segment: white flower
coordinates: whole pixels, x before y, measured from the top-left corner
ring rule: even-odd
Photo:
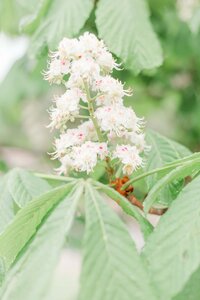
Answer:
[[[49,67],[48,71],[44,72],[44,78],[50,82],[50,83],[54,83],[59,84],[62,82],[63,75],[69,73],[69,63],[68,63],[63,60],[62,60],[55,58],[49,63]]]
[[[103,41],[102,40],[98,40],[96,36],[93,34],[87,32],[83,34],[79,39],[81,45],[84,50],[85,55],[87,55],[91,56],[95,58],[98,54],[99,50],[105,47],[105,45]]]
[[[54,158],[62,157],[63,155],[63,154],[67,153],[69,148],[73,146],[82,144],[86,139],[87,135],[87,132],[78,128],[76,129],[68,129],[66,133],[61,134],[59,138],[55,140],[55,148],[56,150],[54,154],[55,154]]]
[[[149,149],[149,146],[146,145],[145,136],[145,135],[141,133],[139,134],[135,132],[129,132],[127,135],[127,137],[128,141],[132,143],[135,147],[136,146],[140,153],[141,152],[142,152]]]
[[[78,89],[70,89],[72,90],[67,90],[64,94],[56,99],[56,104],[57,108],[64,110],[74,111],[78,109],[78,105],[80,100],[81,94],[80,94]]]
[[[96,143],[88,141],[89,142],[86,142],[80,146],[73,147],[70,157],[72,159],[73,163],[73,167],[76,171],[83,172],[87,172],[87,174],[91,172],[97,164],[98,158],[102,159],[106,156],[108,151],[106,143]]]
[[[87,140],[96,141],[98,140],[97,134],[94,126],[92,121],[90,120],[85,122],[84,122],[80,125],[79,125],[78,129],[86,133],[84,134],[87,136]]]
[[[74,147],[71,156],[73,160],[73,167],[76,171],[81,172],[87,172],[87,174],[91,172],[93,170],[97,163],[97,155],[92,146],[93,145],[85,144],[79,147]]]
[[[100,127],[102,131],[108,132],[110,133],[110,137],[113,137],[113,135],[122,136],[128,131],[133,131],[137,132],[139,130],[140,126],[140,119],[139,119],[131,108],[127,108],[121,105],[114,105],[110,106],[100,107],[96,110],[95,115],[98,121]]]
[[[59,55],[61,58],[62,59],[70,61],[72,59],[77,59],[81,57],[82,57],[84,49],[82,49],[81,45],[78,40],[74,38],[75,39],[63,38],[61,42],[59,44],[58,51]]]
[[[110,53],[102,40],[98,40],[95,35],[87,32],[84,35],[79,38],[80,44],[82,49],[84,49],[84,55],[90,57],[94,58],[102,70],[109,73],[110,72],[115,68],[118,69],[120,65],[116,63],[114,58],[113,58],[111,53]]]
[[[57,173],[61,175],[62,174],[66,175],[72,167],[72,161],[69,155],[66,154],[66,155],[61,158],[60,159],[60,163],[61,163],[60,167],[56,169]]]
[[[123,99],[121,98],[114,97],[111,95],[101,94],[96,98],[96,102],[97,106],[106,106],[114,104],[118,104],[122,105],[123,103]]]
[[[109,73],[114,69],[119,69],[119,64],[116,63],[115,60],[110,52],[106,51],[108,50],[104,48],[101,48],[99,52],[96,59],[97,62],[103,71]]]
[[[71,69],[71,73],[76,79],[80,78],[83,80],[89,81],[90,82],[99,76],[100,70],[99,65],[90,57],[84,57],[74,62],[73,61]]]
[[[84,57],[72,63],[70,76],[66,85],[68,88],[72,88],[77,87],[81,89],[84,89],[84,83],[86,83],[90,85],[93,85],[93,81],[98,77],[99,77],[100,72],[100,68],[98,64],[94,62],[94,60],[90,57]]]
[[[97,141],[97,135],[93,124],[91,120],[90,120],[83,123],[76,128],[72,129],[68,129],[65,133],[61,134],[60,137],[55,140],[55,147],[54,158],[58,158],[63,156],[64,154],[68,153],[73,146],[77,146],[83,144],[86,140],[89,141]],[[105,152],[105,147],[104,143],[100,143],[97,145],[101,148],[99,148],[99,154],[101,158],[103,153]]]
[[[117,104],[122,104],[123,102],[122,98],[126,95],[126,96],[130,96],[130,91],[124,90],[123,85],[121,82],[113,78],[109,75],[106,75],[108,76],[98,78],[95,83],[93,88],[103,94],[101,95],[103,96],[98,97],[96,101],[98,106],[99,105],[103,104],[104,105]]]
[[[99,143],[95,144],[97,145],[97,153],[99,157],[101,160],[105,159],[108,155],[109,153],[107,145],[107,143]]]
[[[52,107],[50,111],[51,124],[48,126],[54,128],[58,128],[58,129],[66,125],[66,124],[70,119],[70,121],[74,121],[75,117],[78,116],[79,112],[79,103],[81,95],[78,89],[71,89],[73,90],[68,90],[61,96],[56,98],[56,107]]]
[[[98,161],[98,159],[103,160],[108,153],[107,144],[105,143],[97,143],[89,141],[87,141],[81,145],[73,146],[69,152],[60,158],[61,166],[57,169],[60,174],[64,173],[65,174],[70,170],[68,169],[73,169],[79,172],[87,172],[87,174],[91,172],[92,172]]]
[[[123,173],[129,175],[131,175],[133,171],[142,166],[142,158],[140,157],[138,149],[134,146],[128,145],[117,145],[116,149],[113,154],[113,157],[117,158],[121,161],[124,166],[123,169]]]

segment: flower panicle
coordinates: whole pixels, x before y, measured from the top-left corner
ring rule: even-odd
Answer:
[[[128,176],[144,164],[143,155],[148,149],[143,131],[145,123],[142,118],[138,118],[132,108],[124,106],[124,96],[132,96],[132,90],[124,88],[124,84],[112,76],[112,70],[121,70],[121,64],[118,64],[102,40],[100,40],[93,34],[86,32],[77,39],[73,39],[63,38],[59,45],[57,50],[49,53],[48,69],[43,73],[44,79],[56,84],[63,84],[65,91],[63,95],[57,96],[53,99],[54,104],[49,110],[51,123],[47,126],[51,129],[56,129],[60,131],[60,136],[55,139],[54,145],[53,159],[59,159],[61,166],[56,170],[60,174],[66,174],[71,170],[88,173],[92,172],[99,161],[114,161],[123,164],[122,172]],[[68,126],[72,122],[74,127]]]

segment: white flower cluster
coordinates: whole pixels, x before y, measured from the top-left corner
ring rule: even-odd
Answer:
[[[131,95],[129,91],[125,89],[122,83],[110,75],[114,69],[119,69],[119,65],[115,61],[102,40],[98,40],[95,35],[86,32],[78,39],[72,39],[64,38],[60,43],[57,51],[51,54],[48,71],[45,72],[45,79],[51,83],[62,84],[65,86],[66,90],[62,96],[55,98],[55,106],[50,109],[50,117],[51,121],[48,127],[59,129],[61,133],[60,137],[55,140],[55,147],[54,158],[60,159],[61,165],[58,172],[66,174],[71,169],[78,171],[84,171],[88,173],[92,171],[99,160],[113,161],[118,162],[123,164],[123,173],[129,175],[135,170],[142,165],[142,159],[140,155],[146,147],[144,137],[141,131],[143,124],[142,120],[138,118],[132,108],[128,108],[123,105],[123,97]],[[76,128],[68,128],[68,122],[75,122]]]

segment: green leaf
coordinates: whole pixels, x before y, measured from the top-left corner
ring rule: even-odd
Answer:
[[[32,42],[30,48],[30,53],[35,55],[38,51],[42,51],[42,48],[47,45],[51,50],[56,48],[60,40],[64,37],[73,37],[78,34],[80,30],[84,25],[87,19],[88,19],[93,7],[93,4],[91,0],[64,0],[66,1],[59,0],[50,1],[52,2],[46,14],[40,23],[33,37]]]
[[[41,223],[45,216],[50,212],[52,208],[65,198],[67,194],[72,190],[73,184],[68,184],[54,189],[42,195],[33,201],[29,202],[24,208],[20,210],[13,221],[0,236],[0,257],[5,267],[5,271],[8,270],[20,252],[26,244],[36,232],[38,227]]]
[[[200,266],[191,276],[190,278],[184,287],[182,291],[173,298],[173,300],[199,300],[200,298]]]
[[[1,0],[0,3],[0,29],[10,34],[18,34],[19,32],[19,24],[20,18],[28,13],[32,10],[34,10],[34,6],[37,0],[31,0],[27,1],[23,0],[18,1],[12,0]]]
[[[140,226],[143,233],[145,239],[147,239],[150,234],[152,233],[153,229],[153,227],[149,221],[145,218],[143,216],[139,211],[139,209],[132,205],[128,200],[113,189],[106,185],[102,184],[98,182],[94,182],[94,185],[98,186],[106,195],[112,199],[122,208],[124,212],[133,217],[137,220]]]
[[[151,146],[151,150],[148,154],[146,162],[145,171],[150,171],[154,169],[162,167],[167,164],[171,163],[178,159],[191,155],[191,151],[190,151],[185,147],[163,136],[156,132],[150,130],[147,135],[147,143]],[[183,181],[178,181],[176,184],[167,186],[158,196],[157,202],[162,205],[167,206],[171,203],[174,198],[175,198],[182,187]],[[146,178],[146,182],[149,190],[151,189],[159,179],[158,175],[154,174]]]
[[[24,170],[20,169],[14,169],[5,175],[0,183],[0,188],[1,192],[0,199],[0,232],[2,232],[5,228],[11,221],[14,217],[19,208],[24,206],[35,197],[40,195],[50,189],[50,187],[46,181],[36,177],[28,172]]]
[[[10,176],[9,185],[9,190],[12,197],[16,203],[19,207],[23,207],[30,201],[34,198],[46,192],[51,189],[50,185],[44,180],[41,179],[24,170],[20,169],[14,169],[12,172],[12,176]]]
[[[66,237],[71,227],[79,200],[83,191],[83,185],[78,185],[69,194],[64,196],[61,202],[53,209],[39,226],[34,236],[25,248],[19,259],[8,274],[1,290],[1,300],[7,300],[11,299],[14,300],[43,300],[48,293],[49,289],[49,284],[51,284],[61,251]],[[65,292],[67,297],[67,289]]]
[[[200,159],[200,152],[197,152],[190,155],[167,164],[162,167],[153,169],[149,171],[143,173],[141,169],[137,172],[135,172],[140,174],[138,176],[138,174],[134,176],[127,182],[123,185],[123,189],[127,188],[130,184],[134,183],[154,174],[160,175],[159,176],[159,178],[163,177],[165,175],[170,171],[177,167],[182,165],[195,159]]]
[[[148,145],[150,145],[151,149],[148,155],[146,163],[146,171],[149,171],[158,168],[175,161],[176,160],[191,155],[191,151],[189,150],[185,147],[175,142],[156,132],[151,130],[149,130],[146,137]],[[152,176],[148,178],[147,183],[149,188],[150,188],[154,185],[157,180],[156,176]]]
[[[153,234],[149,238],[144,250],[143,256],[146,258],[149,268],[150,273],[157,287],[159,294],[163,296],[165,300],[171,299],[174,296],[181,291],[191,276],[200,266],[200,217],[200,175],[182,190],[177,199],[172,204],[169,210],[161,219]]]
[[[127,68],[131,69],[136,73],[137,73],[144,69],[151,69],[161,65],[162,63],[162,53],[160,45],[149,20],[149,13],[145,1],[141,0],[127,0],[123,1],[119,0],[99,0],[96,12],[96,22],[99,35],[102,39],[104,39],[109,49],[123,60]]]
[[[111,300],[109,299],[122,300],[139,299],[155,299],[153,288],[150,284],[150,281],[143,265],[142,261],[135,248],[135,246],[125,226],[113,211],[104,203],[101,195],[91,186],[87,184],[85,197],[86,205],[86,225],[84,243],[84,251],[83,266],[81,278],[81,287],[79,296],[79,300],[86,300],[90,299],[95,300]]]
[[[165,137],[168,141],[169,142],[173,143],[172,144],[172,147],[175,147],[177,155],[180,158],[182,158],[192,154],[192,153],[188,148],[181,144],[175,141],[173,141],[169,139],[168,139]]]
[[[199,171],[200,169],[200,159],[196,159],[198,160],[193,160],[184,164],[183,165],[176,168],[172,171],[170,172],[156,183],[150,191],[144,202],[144,209],[145,213],[148,213],[149,210],[156,200],[157,197],[159,193],[165,186],[173,181],[178,178],[183,178],[187,176],[192,174],[195,171]]]
[[[8,176],[9,175],[7,175],[2,178],[1,177],[0,186],[0,192],[1,190],[0,199],[0,232],[2,232],[6,226],[13,218],[15,214],[15,209],[13,200],[7,188]]]
[[[47,12],[50,5],[52,1],[50,0],[39,0],[36,9],[32,11],[32,14],[26,16],[21,20],[20,25],[21,30],[26,33],[32,34],[37,28],[40,23],[41,20]]]

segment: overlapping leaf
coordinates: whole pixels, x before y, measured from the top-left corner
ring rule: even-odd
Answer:
[[[158,40],[149,20],[149,13],[145,1],[141,0],[127,0],[123,1],[119,0],[99,0],[96,12],[96,21],[97,27],[100,37],[104,39],[110,50],[123,60],[128,68],[132,69],[136,73],[144,69],[150,69],[161,65],[162,61],[162,51]]]
[[[150,191],[147,197],[144,202],[144,210],[146,213],[148,212],[150,208],[156,200],[156,198],[158,195],[160,191],[162,191],[165,186],[178,178],[183,178],[187,176],[192,174],[194,172],[198,172],[200,169],[200,158],[199,158],[187,162],[175,168],[161,179],[156,183]]]
[[[68,187],[62,187],[59,192],[57,188],[57,195],[49,192],[49,197],[53,202],[52,196],[61,202],[48,213],[48,215],[39,226],[31,241],[27,244],[21,256],[9,273],[2,287],[0,296],[2,300],[10,300],[8,299],[17,300],[43,300],[48,291],[48,286],[51,282],[55,269],[66,235],[69,231],[74,217],[77,205],[82,193],[83,188],[81,185],[70,192]],[[18,234],[18,229],[16,226],[16,234]],[[67,289],[66,291],[66,300],[67,298]]]
[[[156,168],[161,167],[174,161],[190,155],[191,153],[192,152],[185,147],[175,142],[156,132],[151,130],[149,130],[146,137],[147,141],[147,142],[151,147],[151,149],[148,155],[146,165],[146,170],[148,171]],[[150,176],[147,181],[148,187],[152,187],[157,179],[156,180],[155,176]]]
[[[200,267],[200,217],[200,176],[199,176],[185,187],[178,197],[173,203],[169,210],[161,220],[154,233],[150,237],[143,253],[148,262],[149,269],[162,299],[166,300],[170,299],[181,291],[194,272]]]
[[[22,17],[34,9],[35,3],[36,5],[37,0],[28,0],[30,1],[22,0],[18,1],[12,0],[1,0],[0,3],[0,30],[2,30],[9,33],[10,34],[14,34],[18,33],[19,29],[19,24],[21,16]]]
[[[52,0],[39,0],[36,8],[33,12],[32,14],[26,16],[21,20],[20,25],[21,30],[27,33],[32,33],[36,30],[39,25],[42,18],[43,17],[44,17],[48,10],[50,5],[51,5]]]
[[[10,175],[8,186],[9,184],[9,190],[12,197],[19,207],[23,207],[27,203],[34,198],[46,192],[51,188],[48,183],[44,180],[39,178],[24,170],[20,169],[13,169],[11,174],[13,175],[11,177]]]
[[[24,208],[19,211],[14,220],[6,229],[0,236],[0,254],[1,264],[3,267],[3,272],[2,277],[9,268],[13,263],[20,252],[31,238],[36,232],[38,227],[41,223],[45,217],[51,210],[57,204],[66,197],[66,196],[71,190],[74,184],[68,184],[54,189],[42,195],[33,201],[29,202]]]
[[[88,0],[64,0],[66,1],[59,0],[51,1],[51,5],[48,5],[48,9],[43,19],[39,22],[38,27],[33,36],[33,37],[30,49],[30,53],[35,54],[45,46],[47,46],[51,49],[55,48],[63,37],[73,37],[78,34],[78,33],[88,18],[93,7],[92,1]],[[41,5],[41,10],[43,7]],[[35,19],[37,18],[35,15]]]
[[[123,223],[108,206],[104,203],[101,195],[95,191],[95,189],[88,185],[86,189],[86,195],[85,199],[86,203],[86,228],[84,244],[84,250],[83,267],[81,279],[81,287],[79,297],[80,300],[86,300],[90,299],[97,300],[111,300],[109,299],[121,300],[140,299],[145,300],[156,299],[153,286],[151,284],[141,259],[136,251],[135,246]]]
[[[0,231],[1,233],[13,218],[19,208],[24,206],[31,200],[35,197],[40,195],[50,189],[50,187],[47,182],[39,178],[38,178],[24,170],[20,169],[14,169],[3,177],[0,182],[0,192],[1,190],[0,199]]]
[[[147,135],[147,143],[151,146],[151,150],[148,154],[145,167],[146,171],[149,171],[157,168],[162,167],[167,164],[171,163],[176,160],[187,156],[191,154],[190,150],[183,146],[157,133],[153,131],[149,131]],[[170,185],[169,185],[162,191],[157,200],[160,204],[168,206],[177,195],[182,187],[183,181],[177,181]],[[146,180],[147,185],[149,190],[153,187],[159,178],[156,173],[155,175],[148,176]]]

